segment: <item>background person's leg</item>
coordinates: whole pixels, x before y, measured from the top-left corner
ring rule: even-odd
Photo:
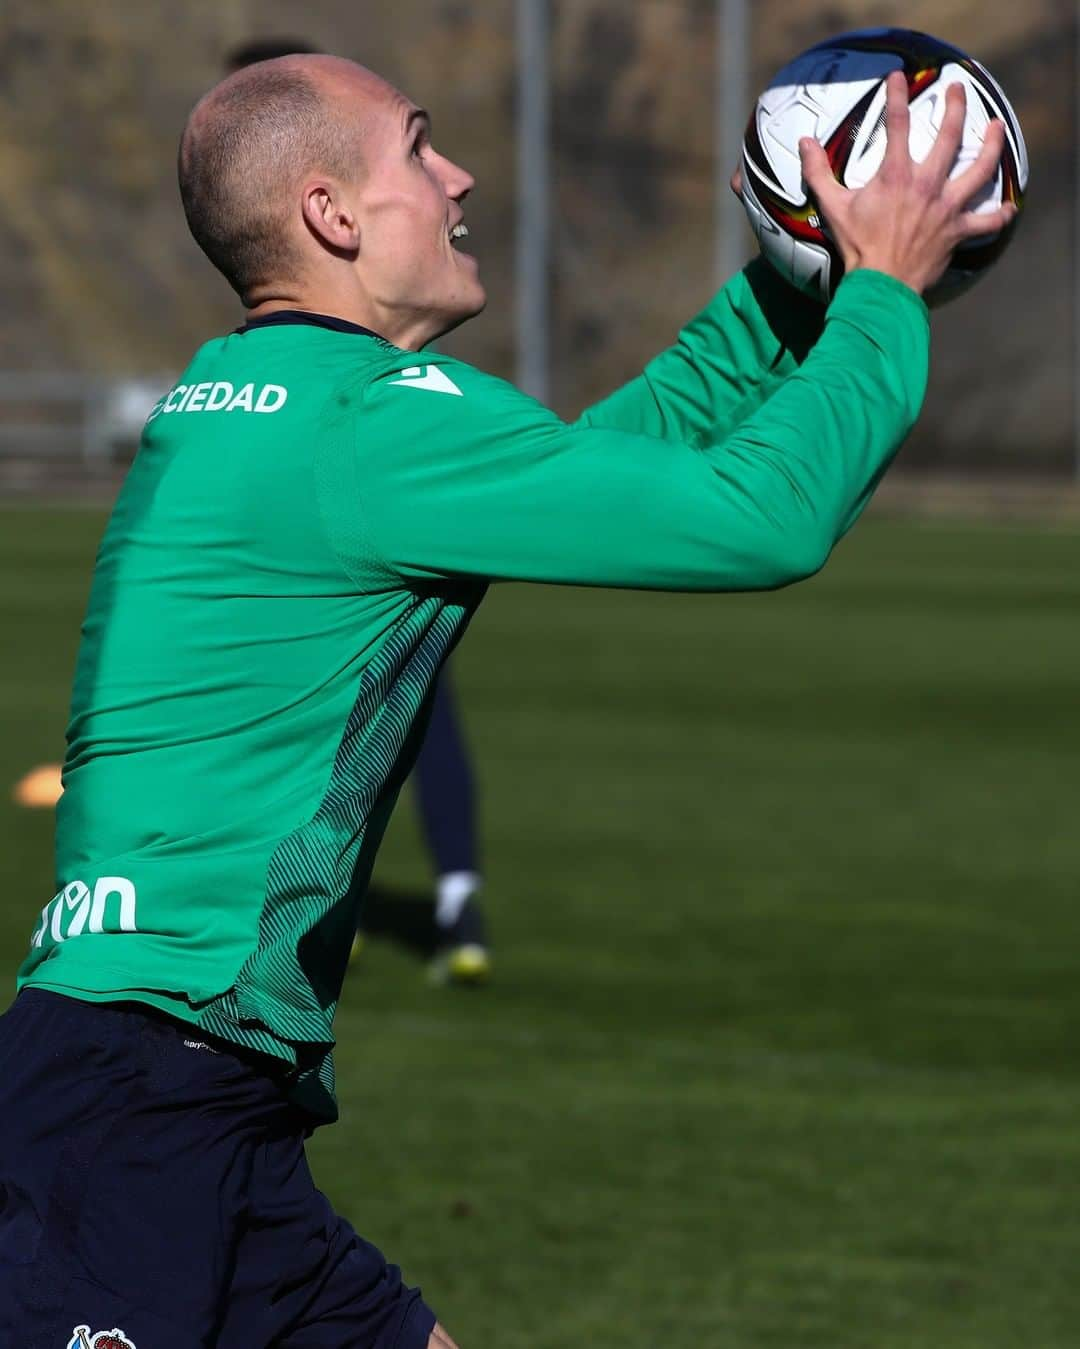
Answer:
[[[444,669],[435,685],[428,726],[413,772],[422,829],[438,877],[461,873],[477,875],[478,861],[474,777],[450,682],[448,669]]]
[[[479,869],[474,777],[448,673],[445,668],[435,687],[427,731],[414,769],[413,778],[422,829],[435,869],[437,952],[433,968],[437,976],[464,982],[483,980],[489,972],[490,960],[484,922],[477,897],[482,881]]]

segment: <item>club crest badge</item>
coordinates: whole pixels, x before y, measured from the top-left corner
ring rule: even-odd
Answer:
[[[89,1325],[75,1326],[66,1349],[136,1349],[135,1344],[127,1338],[122,1330],[115,1328],[109,1331],[91,1332]]]

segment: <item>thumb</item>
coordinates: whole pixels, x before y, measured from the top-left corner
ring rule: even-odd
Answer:
[[[804,182],[820,207],[826,211],[845,191],[834,175],[827,155],[820,143],[807,136],[800,141],[799,150]]]

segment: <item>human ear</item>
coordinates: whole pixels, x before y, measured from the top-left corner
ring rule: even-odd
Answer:
[[[305,186],[302,197],[302,210],[305,223],[314,235],[334,251],[354,254],[359,247],[360,237],[359,225],[353,213],[334,184],[326,181],[314,181]]]

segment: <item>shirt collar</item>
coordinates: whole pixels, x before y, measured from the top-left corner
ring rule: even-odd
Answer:
[[[239,336],[263,327],[285,325],[301,325],[314,326],[336,331],[366,336],[381,341],[386,341],[379,334],[369,329],[338,317],[297,309],[276,310],[259,318],[251,319],[235,331]]]

